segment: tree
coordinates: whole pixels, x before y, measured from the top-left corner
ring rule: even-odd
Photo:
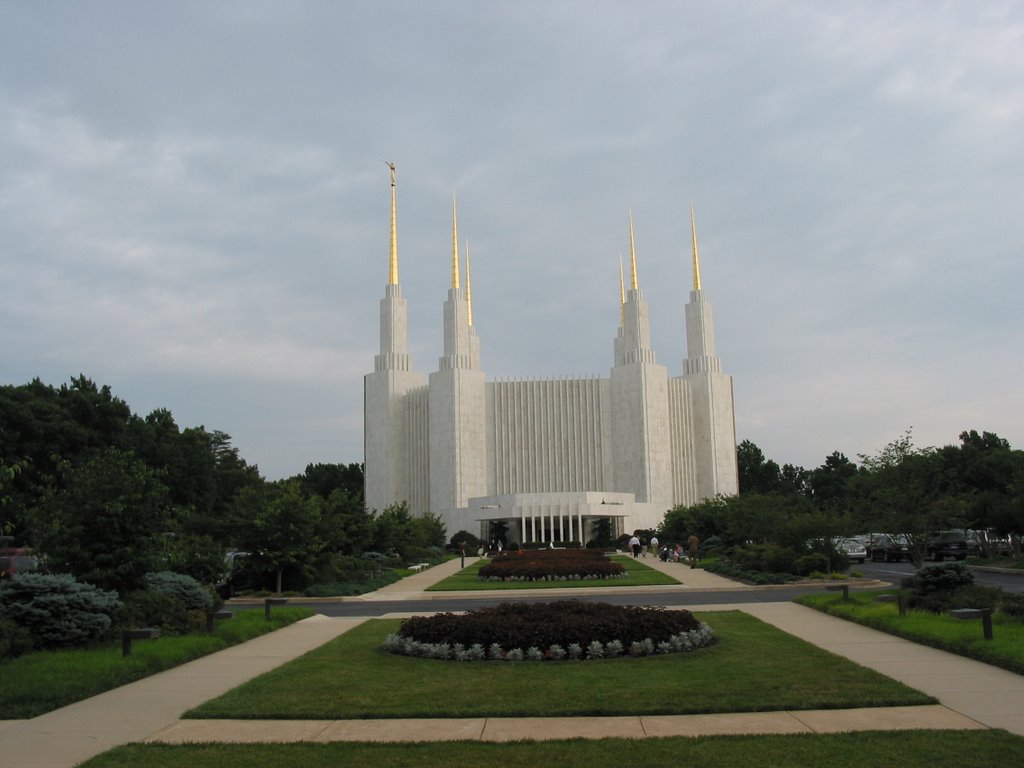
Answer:
[[[76,465],[66,463],[61,466],[64,487],[48,490],[31,515],[36,539],[50,571],[70,573],[80,580],[105,589],[114,589],[123,593],[144,587],[144,576],[157,565],[161,545],[160,538],[169,509],[167,489],[151,470],[131,453],[106,447]]]
[[[345,491],[351,498],[363,497],[364,483],[363,465],[358,463],[342,464],[325,464],[319,463],[307,465],[303,474],[298,476],[303,490],[308,495],[318,495],[326,499],[334,492],[338,490]]]
[[[829,509],[837,512],[849,509],[851,494],[851,482],[858,472],[857,466],[840,452],[835,451],[825,459],[823,464],[809,473],[808,486],[811,497],[820,509]]]
[[[915,566],[920,568],[926,556],[929,539],[941,530],[963,526],[966,517],[967,505],[962,495],[958,495],[953,488],[947,453],[931,448],[919,449],[913,446],[911,431],[907,430],[902,436],[892,441],[874,456],[860,456],[867,471],[858,476],[858,485],[865,500],[872,505],[874,515],[884,532],[905,537]]]
[[[293,567],[305,575],[322,549],[322,542],[317,534],[321,521],[322,500],[317,497],[306,497],[296,481],[284,481],[262,489],[250,488],[242,490],[237,505],[251,515],[252,524],[248,526],[241,540],[244,548],[251,552],[254,560],[265,565],[275,573],[275,591],[281,593],[285,569]]]
[[[318,535],[327,551],[348,555],[359,555],[370,546],[373,527],[373,521],[364,504],[362,494],[354,495],[343,489],[334,489],[322,504],[322,512]]]

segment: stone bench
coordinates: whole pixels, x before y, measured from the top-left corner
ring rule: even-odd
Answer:
[[[409,565],[409,570],[414,572],[418,572],[430,567],[428,563],[420,563],[410,566]]]
[[[161,631],[159,627],[150,627],[148,628],[136,628],[126,629],[122,631],[122,655],[125,657],[132,655],[132,640],[155,639],[160,637]]]
[[[264,604],[265,606],[265,619],[269,620],[270,618],[272,606],[282,606],[287,604],[288,600],[287,598],[265,598]]]
[[[982,621],[984,639],[989,640],[993,639],[992,623],[991,618],[993,612],[993,608],[965,608],[963,609],[952,609],[949,614],[954,618],[964,620],[971,620],[980,618]]]

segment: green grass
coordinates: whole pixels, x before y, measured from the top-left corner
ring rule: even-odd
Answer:
[[[924,611],[908,610],[906,618],[900,618],[896,603],[875,603],[874,598],[881,594],[893,594],[889,591],[851,592],[849,602],[844,602],[841,597],[830,595],[810,595],[798,598],[797,602],[833,615],[930,646],[982,661],[1024,675],[1024,623],[997,613],[992,618],[994,639],[990,641],[983,639],[981,620],[957,620],[946,614],[934,614]]]
[[[421,659],[389,654],[380,648],[385,636],[398,627],[398,620],[372,620],[293,661],[263,675],[187,713],[187,718],[314,719],[639,715],[862,707],[934,703],[934,699],[880,674],[833,655],[740,612],[725,612],[703,617],[711,623],[720,642],[692,653],[578,662],[455,662]]]
[[[485,765],[518,768],[557,765],[561,768],[617,768],[632,764],[660,768],[704,767],[723,768],[748,768],[753,764],[775,768],[807,768],[812,765],[833,768],[933,768],[952,764],[960,768],[986,768],[1021,765],[1024,760],[1024,738],[1002,731],[925,731],[871,732],[825,735],[817,734],[683,738],[613,739],[504,743],[460,742],[408,744],[333,743],[329,744],[239,744],[177,745],[137,744],[119,747],[82,764],[81,768],[241,768],[334,768],[338,766],[373,766],[377,768],[479,768]]]
[[[214,634],[194,634],[183,636],[165,636],[158,639],[133,642],[131,656],[123,657],[120,642],[92,648],[36,652],[0,663],[0,719],[30,718],[245,641],[312,615],[311,609],[295,607],[274,608],[270,622],[265,620],[263,609],[237,612],[232,620],[216,622]]]
[[[623,587],[677,585],[680,581],[631,557],[616,555],[611,559],[625,566],[627,573],[624,578],[552,581],[513,582],[481,581],[477,576],[479,569],[490,561],[481,560],[461,570],[457,573],[428,588],[427,591],[464,591],[543,589],[558,589],[591,587]],[[680,576],[684,568],[680,565]]]

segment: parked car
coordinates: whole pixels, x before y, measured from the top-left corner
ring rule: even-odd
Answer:
[[[250,556],[250,552],[238,551],[229,551],[225,556],[226,569],[221,579],[215,586],[216,592],[224,599],[228,599],[234,596],[236,592],[246,589],[251,588],[251,577],[245,567],[245,560]]]
[[[965,535],[958,531],[946,531],[937,534],[929,538],[926,551],[927,558],[937,561],[942,561],[948,557],[963,561],[968,555],[968,545]]]
[[[871,552],[871,559],[875,562],[897,562],[903,560],[910,560],[909,546],[906,540],[899,536],[882,535],[874,539]]]
[[[867,557],[867,550],[863,542],[859,541],[855,538],[845,538],[841,539],[837,539],[835,543],[838,550],[844,552],[850,560],[863,564]]]
[[[5,548],[0,550],[0,579],[9,578],[17,573],[38,570],[40,561],[25,548]]]

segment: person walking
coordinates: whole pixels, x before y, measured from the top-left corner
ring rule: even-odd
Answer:
[[[641,547],[639,538],[634,534],[629,541],[629,545],[633,558],[638,558],[640,554],[640,549]]]
[[[650,550],[655,557],[659,557],[660,553],[659,546],[659,541],[656,535],[652,535],[650,542]]]
[[[696,569],[696,564],[699,558],[699,539],[695,534],[691,534],[688,539],[688,553],[691,569]]]

